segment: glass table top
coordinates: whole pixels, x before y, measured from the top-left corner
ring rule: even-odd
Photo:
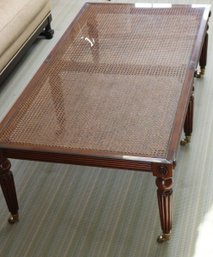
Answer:
[[[178,105],[195,43],[202,21],[205,17],[206,7],[198,6],[180,6],[145,4],[86,4],[69,27],[29,84],[23,94],[2,123],[0,129],[0,148],[32,148],[36,150],[45,149],[68,152],[72,151],[88,150],[92,152],[113,153],[124,155],[139,156],[158,158],[166,158],[176,115]]]

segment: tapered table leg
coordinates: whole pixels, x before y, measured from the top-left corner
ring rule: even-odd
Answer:
[[[18,208],[19,210],[15,187],[13,175],[10,169],[11,167],[10,161],[0,155],[0,183],[6,202],[9,210],[11,214],[10,219],[9,217],[8,222],[12,224],[18,221]]]
[[[160,218],[162,233],[157,239],[158,242],[161,243],[169,240],[170,238],[172,226],[172,192],[173,194],[172,186],[173,182],[172,177],[172,170],[173,166],[171,165],[155,164],[153,166],[153,172],[154,176],[157,176],[156,181],[157,189],[157,193],[159,210]]]
[[[199,62],[200,68],[200,75],[203,76],[205,72],[205,68],[207,63],[207,56],[208,40],[208,33],[206,32],[205,38],[201,54]]]
[[[191,139],[191,135],[193,130],[193,119],[194,103],[194,98],[193,94],[190,98],[189,104],[186,117],[185,120],[184,127],[185,139],[181,141],[181,145],[185,145],[189,143],[190,143]]]
[[[200,69],[200,71],[195,73],[197,74],[195,75],[197,78],[201,78],[204,74],[205,73],[205,69],[207,62],[207,57],[208,41],[208,34],[207,32],[209,27],[207,23],[206,33],[202,49],[199,61]]]

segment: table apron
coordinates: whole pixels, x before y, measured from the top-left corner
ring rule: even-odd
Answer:
[[[83,155],[83,156],[75,154],[69,154],[49,152],[41,152],[33,151],[19,150],[9,149],[5,149],[1,152],[3,152],[4,157],[8,158],[24,160],[41,161],[45,162],[49,162],[69,164],[89,166],[108,168],[122,169],[139,171],[152,172],[152,162],[146,162],[133,160],[121,159],[112,158],[97,156],[87,156]]]

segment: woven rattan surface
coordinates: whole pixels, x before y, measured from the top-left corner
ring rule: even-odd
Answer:
[[[190,58],[204,9],[183,6],[168,8],[137,8],[133,5],[87,4],[83,11],[69,28],[61,40],[32,80],[26,91],[25,95],[16,104],[16,110],[1,131],[0,138],[0,143],[9,147],[15,145],[32,147],[36,149],[45,145],[55,151],[89,149],[101,152],[109,152],[127,155],[136,155],[148,157],[166,158],[177,107]]]

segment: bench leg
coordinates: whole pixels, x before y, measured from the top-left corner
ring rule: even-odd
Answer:
[[[10,169],[11,167],[10,161],[7,159],[1,156],[0,157],[0,183],[6,202],[9,210],[11,214],[10,218],[8,220],[9,223],[12,224],[18,221],[18,208],[19,210],[15,187],[13,175]]]
[[[190,143],[191,139],[191,135],[193,130],[193,117],[194,101],[194,96],[192,95],[190,99],[188,108],[187,113],[185,120],[184,127],[185,139],[183,140],[181,140],[181,145],[183,146],[189,143]]]
[[[45,28],[44,29],[40,34],[41,37],[45,37],[47,39],[51,39],[53,37],[54,31],[51,27],[52,16],[50,15],[47,19],[47,24]]]

